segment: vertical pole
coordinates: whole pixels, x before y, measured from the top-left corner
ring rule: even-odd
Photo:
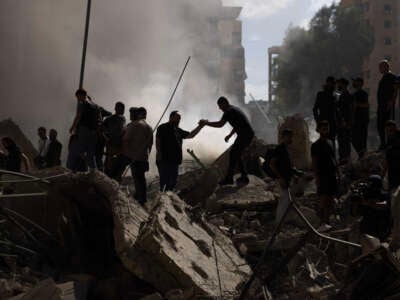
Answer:
[[[84,40],[83,47],[81,65],[80,76],[79,87],[80,89],[83,88],[84,75],[85,69],[86,54],[88,38],[90,20],[91,4],[91,0],[88,0],[87,5],[87,12],[85,26]]]

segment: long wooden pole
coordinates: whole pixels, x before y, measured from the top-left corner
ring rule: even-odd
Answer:
[[[90,22],[91,4],[91,0],[88,0],[87,5],[87,10],[85,26],[84,39],[82,55],[81,66],[80,75],[79,88],[82,89],[83,87],[84,77],[85,67],[86,57],[88,38],[89,28]]]

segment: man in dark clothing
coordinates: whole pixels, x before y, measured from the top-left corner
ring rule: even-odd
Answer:
[[[97,168],[96,161],[96,149],[98,130],[99,125],[101,121],[100,111],[97,105],[88,99],[87,92],[80,88],[76,93],[78,103],[77,112],[70,130],[71,135],[77,134],[77,139],[74,140],[74,145],[71,144],[67,165],[68,168],[75,172],[77,171],[81,162],[81,158],[84,156],[91,172]]]
[[[229,165],[227,175],[220,183],[220,185],[224,185],[233,184],[233,179],[236,166],[238,165],[241,176],[238,180],[239,183],[248,183],[249,181],[245,167],[241,157],[244,151],[251,143],[254,137],[254,131],[247,117],[241,109],[230,104],[228,100],[224,97],[220,97],[217,102],[219,107],[224,113],[220,121],[214,122],[210,122],[207,120],[201,120],[200,124],[216,128],[221,128],[228,122],[233,128],[230,134],[224,139],[228,142],[231,137],[236,133],[237,137],[231,148],[230,152]]]
[[[22,154],[19,148],[16,144],[11,138],[7,137],[3,137],[2,140],[2,144],[5,149],[6,149],[7,153],[5,157],[5,169],[9,171],[16,172],[21,172],[22,165],[23,159]]]
[[[281,192],[281,196],[277,207],[276,214],[276,222],[279,222],[283,216],[289,204],[289,200],[288,189],[291,183],[293,176],[302,174],[298,170],[293,167],[292,161],[289,154],[288,147],[292,143],[293,131],[290,129],[284,129],[281,133],[281,142],[274,150],[270,162],[270,168],[275,176],[279,181]]]
[[[105,170],[105,174],[110,175],[111,169],[114,162],[118,155],[121,151],[122,139],[124,128],[126,124],[126,120],[124,116],[125,109],[125,105],[121,102],[117,102],[115,105],[115,113],[111,116],[105,119],[103,123],[103,131],[106,142],[106,151]]]
[[[149,165],[148,161],[153,143],[153,130],[146,122],[147,112],[145,108],[142,107],[137,109],[135,121],[131,122],[127,127],[124,133],[122,141],[122,147],[123,153],[131,162],[131,169],[135,186],[135,198],[142,206],[147,200],[147,186],[145,174],[149,169]]]
[[[355,78],[353,81],[353,87],[355,90],[353,97],[354,104],[353,107],[354,108],[353,113],[352,139],[353,146],[357,152],[360,160],[364,156],[367,150],[368,129],[369,119],[369,107],[368,94],[363,88],[364,82],[362,78]]]
[[[96,152],[95,150],[96,165],[99,170],[104,171],[104,165],[103,158],[105,150],[106,144],[106,140],[104,135],[102,126],[99,126],[98,125],[97,133]],[[105,118],[109,117],[113,114],[102,107],[98,106],[100,117],[100,121],[99,125],[103,122]]]
[[[46,158],[45,156],[46,167],[49,168],[62,165],[61,164],[61,157],[62,145],[57,139],[57,132],[55,129],[51,129],[49,133],[49,138],[50,142],[47,153]]]
[[[393,121],[388,121],[386,125],[387,140],[386,157],[386,166],[388,177],[389,189],[393,191],[400,185],[400,131],[397,127],[396,123]]]
[[[321,137],[316,142],[312,144],[311,150],[312,162],[317,188],[317,192],[320,199],[320,211],[321,225],[320,230],[325,231],[331,228],[329,219],[333,211],[334,198],[337,193],[338,187],[337,175],[338,171],[334,148],[332,142],[329,138],[329,123],[326,121],[320,121],[317,126],[317,130]]]
[[[342,78],[337,81],[337,88],[340,93],[340,96],[337,103],[337,125],[338,143],[339,155],[340,163],[346,163],[350,160],[351,156],[351,134],[353,111],[353,99],[352,95],[348,92],[348,85],[349,83],[347,79]]]
[[[156,135],[156,148],[157,150],[156,159],[160,180],[160,191],[172,191],[176,186],[179,166],[182,162],[182,143],[184,139],[193,139],[200,131],[204,125],[198,125],[193,131],[189,132],[179,128],[181,117],[178,111],[173,111],[170,115],[169,122],[163,124],[158,127]]]
[[[326,120],[329,122],[330,128],[330,139],[335,143],[336,133],[336,102],[334,94],[335,88],[335,78],[331,76],[326,79],[326,81],[322,91],[318,92],[315,103],[313,109],[314,118],[317,125],[319,121]]]
[[[377,118],[377,127],[380,139],[380,145],[379,150],[383,150],[386,148],[386,144],[385,127],[388,120],[394,119],[395,109],[395,105],[397,94],[397,90],[396,85],[397,79],[395,75],[390,71],[390,67],[389,63],[385,60],[379,64],[379,69],[382,75],[383,75],[379,83],[377,97],[378,101]]]

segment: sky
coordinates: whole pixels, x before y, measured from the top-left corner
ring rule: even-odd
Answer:
[[[246,101],[250,100],[249,94],[251,94],[257,99],[267,99],[268,70],[267,49],[272,46],[281,45],[286,31],[290,25],[306,27],[309,21],[318,9],[325,5],[330,5],[334,0],[224,0],[224,5],[235,5],[244,7],[240,18],[243,20],[243,45],[245,49],[246,57],[246,70],[248,78],[246,82],[246,92],[247,96]]]

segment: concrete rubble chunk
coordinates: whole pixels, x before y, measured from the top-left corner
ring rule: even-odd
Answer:
[[[231,241],[220,233],[216,227],[204,221],[197,223],[193,221],[187,212],[189,207],[176,195],[171,193],[161,195],[155,208],[151,213],[148,221],[142,228],[135,242],[124,252],[119,251],[118,254],[126,267],[140,278],[150,283],[161,292],[165,293],[173,289],[182,289],[193,288],[195,293],[213,297],[219,296],[219,283],[215,253],[216,251],[220,280],[224,294],[236,294],[240,286],[250,274],[250,267],[240,258]]]
[[[269,209],[275,207],[277,203],[277,199],[274,193],[267,191],[267,184],[261,179],[257,177],[250,175],[249,177],[250,181],[249,184],[243,187],[234,186],[232,187],[222,187],[216,191],[216,201],[222,209],[243,210],[262,210]]]

